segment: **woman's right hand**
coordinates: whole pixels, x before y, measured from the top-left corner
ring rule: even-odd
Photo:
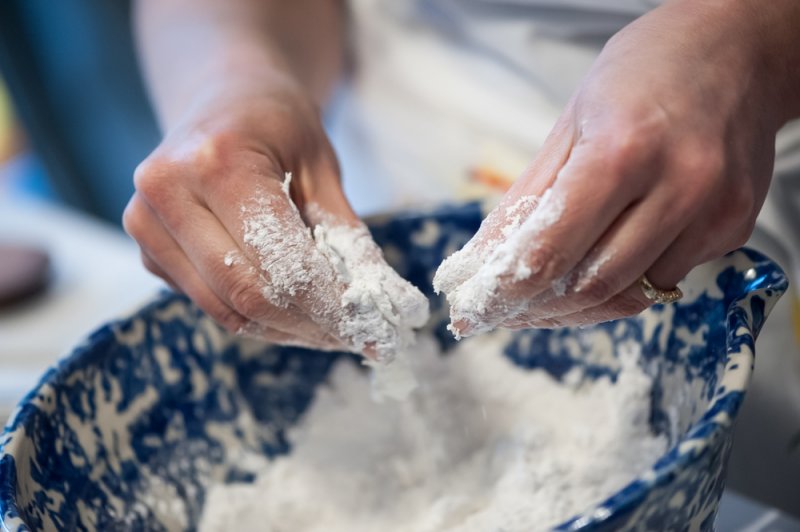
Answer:
[[[348,309],[342,298],[348,287],[324,253],[320,253],[310,229],[321,222],[363,230],[367,260],[382,269],[384,288],[405,301],[404,310],[428,305],[421,294],[386,265],[381,254],[348,203],[341,188],[336,158],[323,130],[318,109],[306,92],[289,77],[274,75],[268,84],[234,86],[230,81],[218,87],[207,87],[197,94],[154,152],[137,168],[134,178],[136,190],[124,214],[124,228],[140,244],[144,266],[182,292],[229,331],[253,334],[270,341],[324,349],[344,349],[369,353],[372,347],[368,331],[353,335],[341,326],[357,309]]]

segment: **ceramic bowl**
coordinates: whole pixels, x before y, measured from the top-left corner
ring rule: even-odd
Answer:
[[[243,449],[270,457],[291,452],[285,432],[301,416],[335,360],[346,355],[267,345],[227,334],[182,296],[166,292],[135,314],[102,327],[42,377],[40,384],[23,398],[0,438],[0,517],[3,531],[44,530],[193,530],[198,524],[209,484],[251,480],[235,463]],[[504,353],[523,368],[542,367],[558,379],[577,367],[588,378],[617,374],[616,346],[634,341],[642,347],[641,367],[654,377],[652,429],[669,437],[670,449],[638,478],[606,500],[558,527],[562,530],[711,530],[725,479],[725,466],[731,446],[733,425],[753,368],[755,339],[774,303],[788,285],[781,269],[760,254],[741,250],[694,270],[682,285],[687,296],[677,304],[656,306],[635,317],[583,329],[533,330],[515,333]],[[431,277],[443,258],[463,245],[481,224],[481,205],[472,204],[373,220],[370,228],[391,264],[432,298],[432,331],[445,350],[455,343],[446,329],[447,305],[431,293]]]

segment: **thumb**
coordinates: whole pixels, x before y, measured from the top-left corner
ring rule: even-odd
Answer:
[[[298,208],[301,215],[307,226],[313,230],[316,226],[323,223],[352,226],[360,225],[361,221],[346,198],[342,185],[338,163],[334,151],[325,138],[325,147],[321,156],[314,158],[313,162],[300,165],[300,172],[293,176],[290,180],[288,193]]]

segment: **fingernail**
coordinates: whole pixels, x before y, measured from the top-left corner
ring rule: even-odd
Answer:
[[[366,344],[362,351],[362,355],[370,360],[378,361],[378,353],[374,343]]]
[[[447,328],[453,335],[456,340],[460,340],[464,337],[470,335],[471,331],[471,326],[469,322],[465,319],[461,319],[455,321],[448,324]]]

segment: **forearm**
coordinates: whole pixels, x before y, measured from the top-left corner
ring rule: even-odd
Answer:
[[[265,88],[274,80],[287,76],[294,78],[322,106],[341,71],[343,60],[344,8],[340,0],[137,0],[135,8],[135,28],[140,59],[150,93],[162,128],[169,129],[198,99],[217,92],[251,90],[261,86]]]
[[[759,30],[763,61],[770,80],[775,84],[777,103],[783,110],[783,122],[800,117],[800,3],[796,0],[747,0],[754,22]]]
[[[677,8],[683,16],[695,18],[705,32],[716,32],[721,40],[728,40],[741,46],[739,57],[750,62],[753,77],[763,86],[761,93],[762,102],[769,111],[775,113],[775,120],[780,125],[791,119],[800,117],[800,32],[800,0],[673,0],[666,5]]]

